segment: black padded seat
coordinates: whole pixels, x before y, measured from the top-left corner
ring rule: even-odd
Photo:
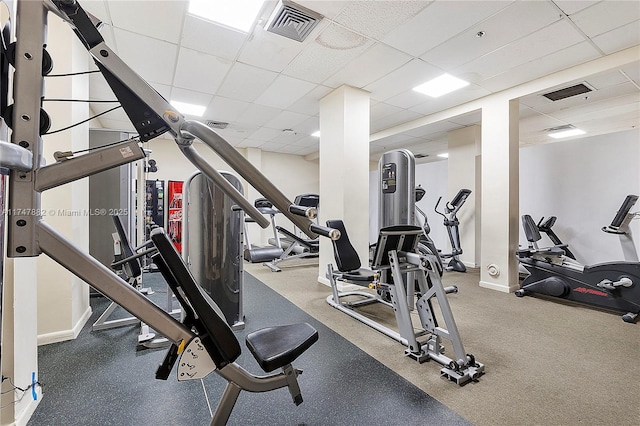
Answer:
[[[265,372],[270,372],[290,364],[307,349],[315,343],[318,339],[318,334],[317,330],[307,323],[295,324],[271,327],[262,329],[251,333],[246,336],[246,344],[256,360]]]
[[[350,281],[367,282],[373,282],[376,278],[372,270],[361,268],[359,270],[353,271],[344,272],[339,274],[342,279]]]

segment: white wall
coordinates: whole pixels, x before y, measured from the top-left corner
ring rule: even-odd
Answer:
[[[638,168],[640,156],[640,129],[614,134],[590,137],[563,142],[522,148],[520,154],[520,214],[529,214],[537,222],[541,216],[558,216],[554,229],[562,241],[567,244],[580,262],[590,264],[613,260],[624,260],[618,237],[600,231],[602,227],[608,225],[628,194],[640,195],[640,174]],[[632,230],[636,237],[636,248],[640,237],[638,221],[633,221]],[[520,244],[527,246],[526,239],[521,229]],[[640,203],[630,211],[640,211]]]
[[[601,228],[609,224],[626,196],[630,194],[640,195],[640,129],[630,131],[520,148],[520,216],[529,213],[537,223],[540,217],[558,216],[554,229],[562,241],[568,244],[580,262],[587,264],[623,259],[622,250],[617,236],[602,232]],[[439,196],[447,197],[448,161],[440,161],[416,165],[416,185],[420,184],[428,191],[418,206],[428,214],[431,227],[431,236],[437,247],[444,251],[451,249],[442,217],[432,211]],[[370,241],[374,242],[377,238],[378,170],[370,171]],[[640,224],[636,220],[632,224],[636,247],[640,247]],[[520,226],[520,244],[526,246],[527,242]],[[540,246],[552,244],[543,236]],[[640,201],[631,211],[640,211]],[[466,203],[463,209],[472,209],[474,205]]]

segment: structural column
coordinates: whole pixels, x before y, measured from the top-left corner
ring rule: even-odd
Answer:
[[[519,224],[519,101],[501,97],[494,97],[487,100],[482,110],[481,190],[482,195],[481,218],[481,264],[480,286],[504,292],[511,292],[518,288],[517,262],[515,252],[518,246]]]
[[[322,224],[329,219],[343,219],[351,241],[365,265],[368,258],[369,228],[369,93],[349,86],[341,86],[320,101],[320,182],[321,215],[320,220]],[[327,283],[325,276],[328,263],[335,263],[330,240],[321,237],[319,267],[319,281]]]
[[[480,239],[478,238],[480,230],[480,202],[481,177],[480,172],[481,126],[474,125],[448,132],[448,197],[445,201],[450,200],[457,194],[460,189],[466,188],[472,191],[465,204],[457,214],[458,219],[460,223],[459,227],[461,246],[463,253],[460,257],[464,264],[469,267],[476,267],[480,260]],[[444,208],[442,202],[439,208]]]

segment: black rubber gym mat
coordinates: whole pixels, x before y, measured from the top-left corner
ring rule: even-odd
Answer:
[[[305,402],[296,408],[286,388],[259,394],[242,392],[229,420],[229,425],[469,425],[467,421],[298,308],[249,274],[245,273],[244,289],[246,328],[237,333],[244,351],[238,363],[255,375],[262,372],[244,344],[244,334],[266,326],[299,322],[308,322],[319,331],[319,340],[293,364],[305,372],[298,378]],[[93,315],[76,340],[39,347],[40,381],[44,386],[44,396],[28,425],[138,425],[209,425],[210,417],[200,381],[177,382],[174,371],[167,382],[154,379],[156,369],[164,355],[165,349],[135,351],[138,328],[133,326],[95,332],[91,332],[91,325],[107,306],[108,300],[100,297],[92,299]],[[213,372],[203,380],[214,411],[226,382]],[[144,285],[155,289],[154,301],[164,307],[166,303],[166,287],[159,273],[145,274]]]

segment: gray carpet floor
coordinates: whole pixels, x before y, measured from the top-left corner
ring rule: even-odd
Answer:
[[[439,377],[439,364],[431,362],[419,364],[403,355],[403,346],[331,307],[325,301],[331,289],[318,282],[318,276],[324,276],[326,270],[315,265],[285,267],[281,273],[273,273],[261,265],[245,264],[246,270],[318,320],[433,397],[476,425],[640,425],[640,371],[639,365],[640,343],[640,324],[629,324],[622,321],[619,314],[533,297],[521,298],[479,287],[479,269],[470,269],[466,274],[447,272],[444,278],[444,285],[458,285],[460,293],[448,296],[466,352],[471,353],[486,366],[486,373],[479,381],[460,387]],[[378,310],[369,313],[379,321],[393,323],[393,315],[380,306]]]

